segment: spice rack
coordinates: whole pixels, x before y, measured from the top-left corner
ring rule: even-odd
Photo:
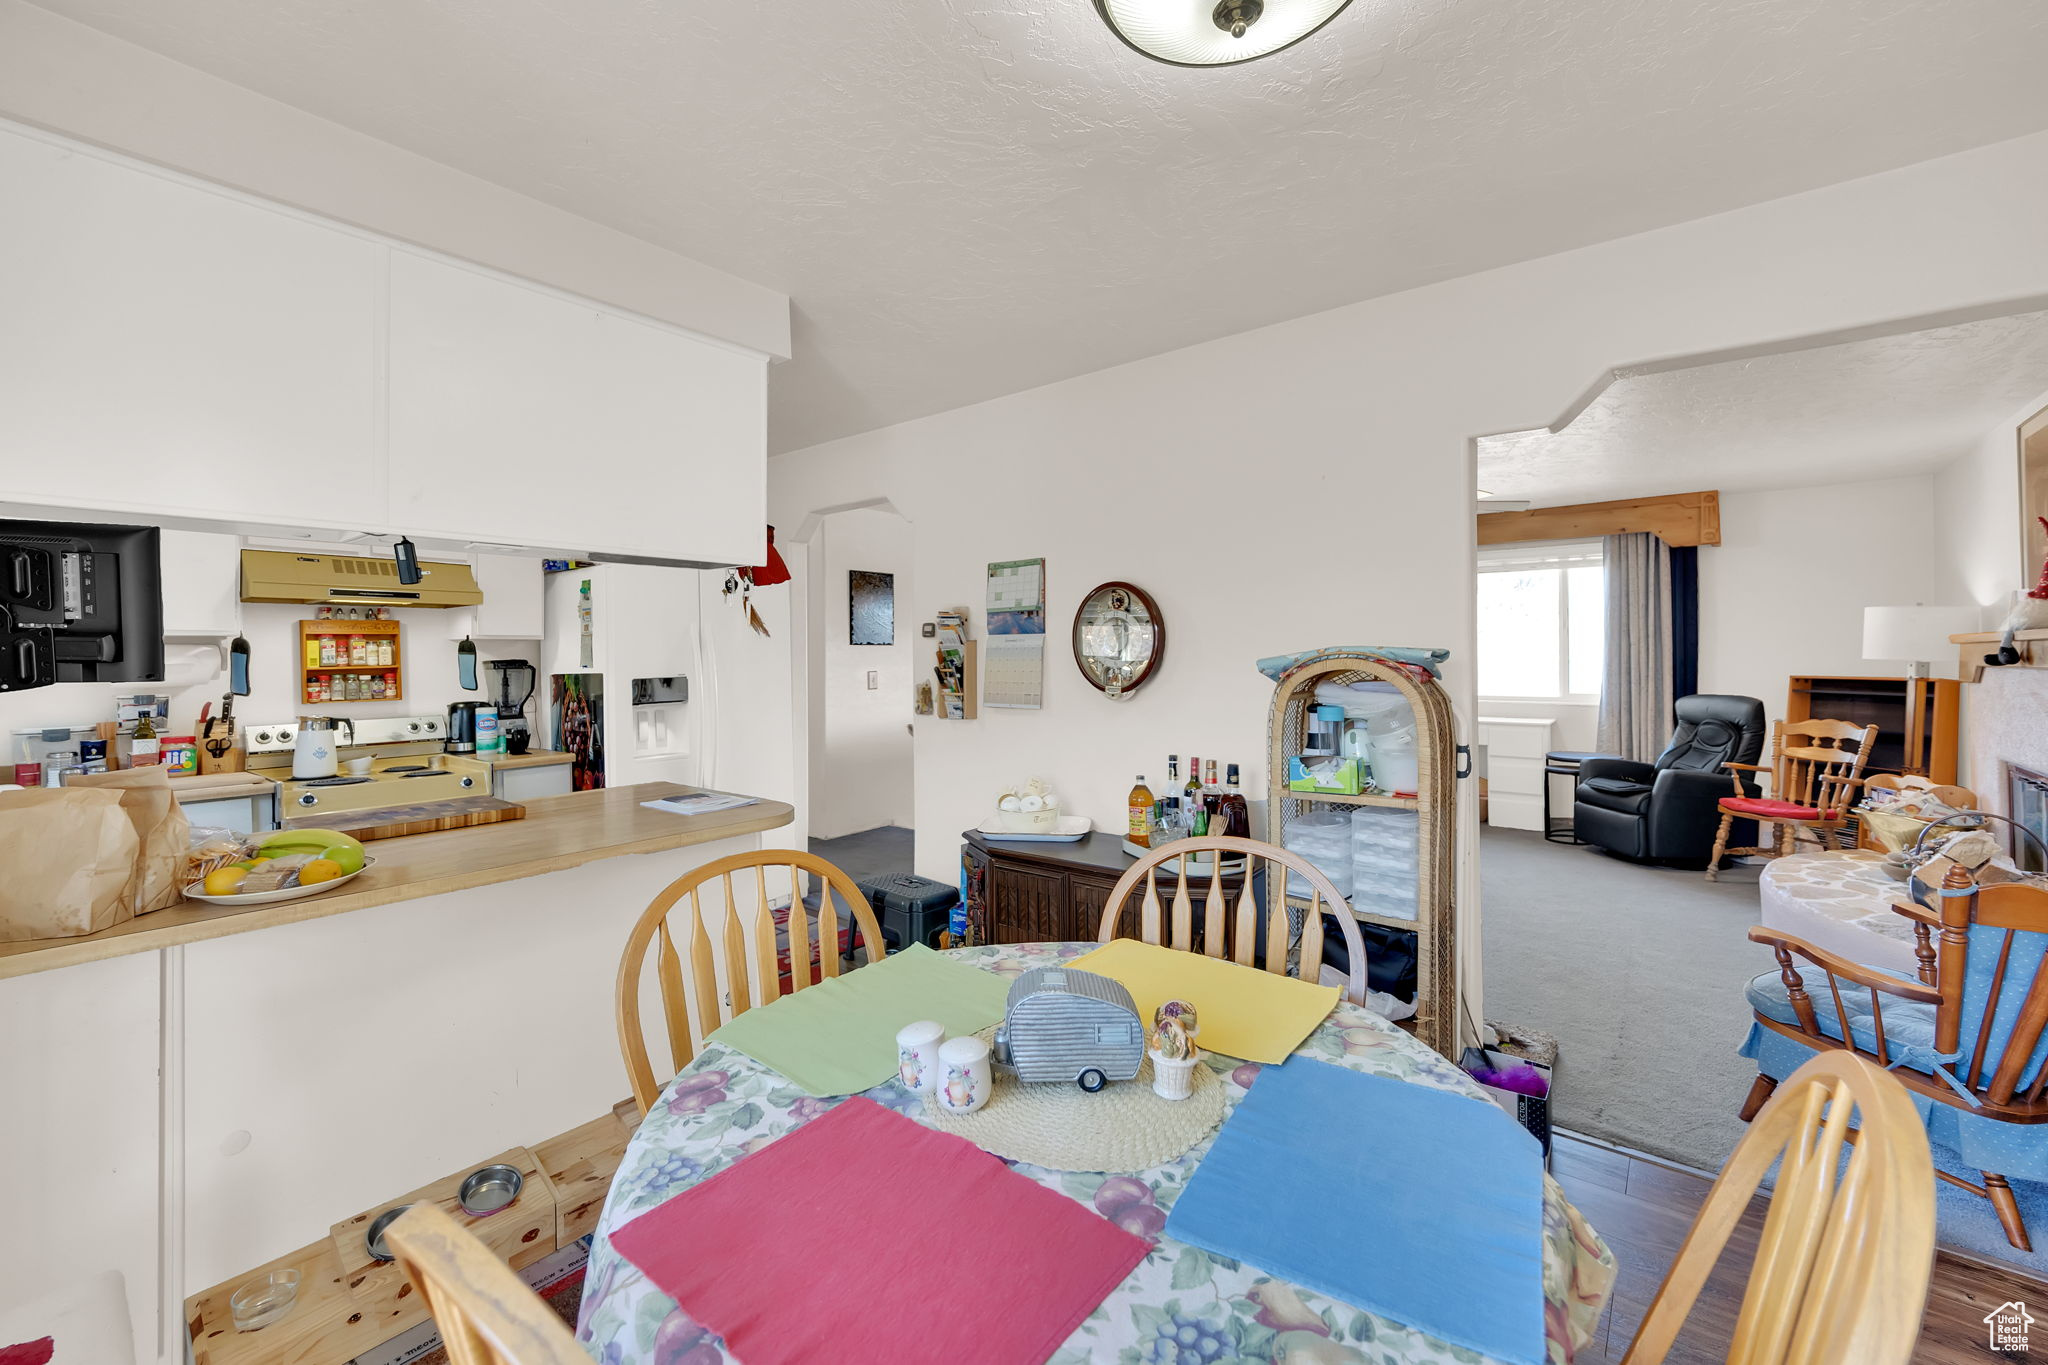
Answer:
[[[304,705],[403,699],[400,623],[386,620],[303,620],[299,622],[300,682],[299,698]],[[330,639],[336,647],[331,653],[325,646]],[[360,655],[355,648],[357,640],[363,645]]]

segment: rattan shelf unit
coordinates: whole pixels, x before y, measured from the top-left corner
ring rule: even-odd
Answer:
[[[1287,846],[1287,826],[1315,807],[1412,811],[1416,820],[1415,903],[1413,916],[1377,913],[1352,906],[1358,921],[1413,931],[1416,935],[1417,1013],[1408,1024],[1423,1042],[1448,1057],[1456,1058],[1458,1009],[1455,917],[1456,731],[1450,698],[1439,683],[1382,660],[1362,655],[1337,655],[1314,659],[1286,672],[1277,684],[1270,712],[1268,832],[1271,842]],[[1318,685],[1345,685],[1369,680],[1390,683],[1407,701],[1417,718],[1418,786],[1414,797],[1348,797],[1288,791],[1288,760],[1301,752],[1308,707],[1315,704]],[[1289,896],[1290,908],[1306,910],[1307,899]]]

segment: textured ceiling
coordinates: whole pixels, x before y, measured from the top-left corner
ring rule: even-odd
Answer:
[[[1616,380],[1561,431],[1517,433],[1478,441],[1478,486],[1500,497],[1551,505],[1711,488],[1730,491],[1813,486],[1831,481],[1879,478],[1928,471],[1960,455],[2048,387],[2048,311]]]
[[[773,374],[771,441],[780,450],[924,415],[1308,312],[1810,188],[2048,127],[2048,3],[2004,0],[1360,0],[1309,42],[1246,66],[1194,72],[1148,62],[1117,43],[1084,0],[788,0],[735,4],[584,0],[41,0],[48,8],[235,82],[792,295],[798,356]]]

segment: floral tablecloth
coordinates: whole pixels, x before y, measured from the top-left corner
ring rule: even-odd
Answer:
[[[1134,1233],[1158,1240],[1155,1249],[1064,1343],[1051,1365],[1109,1362],[1125,1365],[1481,1365],[1482,1356],[1160,1235],[1168,1210],[1213,1140],[1205,1139],[1182,1158],[1137,1176],[1063,1173],[1015,1163],[1016,1171],[1092,1207]],[[633,1138],[616,1175],[594,1240],[577,1337],[602,1365],[715,1365],[732,1359],[717,1336],[696,1324],[609,1245],[609,1232],[838,1103],[810,1097],[772,1070],[712,1040],[668,1087]],[[1564,1365],[1591,1336],[1615,1279],[1615,1261],[1603,1242],[1546,1176],[1543,1238],[1547,1349],[1550,1365]],[[1352,1069],[1470,1094],[1484,1103],[1482,1092],[1455,1067],[1375,1013],[1341,1002],[1297,1051]],[[1009,975],[1079,956],[1097,944],[995,945],[955,950],[955,955],[987,970]],[[1260,1068],[1209,1054],[1232,1106],[1242,1097]],[[919,1098],[892,1081],[866,1092],[868,1098],[922,1119]]]

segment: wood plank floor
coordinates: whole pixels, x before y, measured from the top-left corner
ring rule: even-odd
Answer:
[[[1704,1177],[1561,1133],[1554,1142],[1553,1172],[1568,1196],[1612,1247],[1618,1262],[1618,1281],[1598,1336],[1577,1358],[1584,1365],[1619,1363],[1711,1184]],[[1978,1365],[2012,1358],[1989,1350],[1982,1316],[2011,1299],[2025,1300],[2048,1325],[2048,1284],[1943,1253],[1937,1258],[1915,1361],[1922,1365]],[[1671,1365],[1719,1365],[1723,1363],[1766,1204],[1760,1197],[1751,1205],[1668,1359]],[[2048,1361],[2048,1331],[2038,1343],[2038,1358]]]

